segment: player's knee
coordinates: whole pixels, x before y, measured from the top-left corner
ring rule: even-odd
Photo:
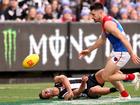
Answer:
[[[92,94],[97,94],[99,92],[100,88],[101,87],[96,86],[96,87],[89,89],[89,93]]]
[[[89,92],[87,93],[91,94],[95,94],[95,91],[98,89],[89,89]]]
[[[104,71],[102,74],[102,79],[105,81],[109,81],[109,77]]]
[[[113,80],[112,76],[109,76],[108,79],[109,82],[113,82]]]

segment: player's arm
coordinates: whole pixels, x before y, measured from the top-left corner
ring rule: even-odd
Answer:
[[[82,81],[80,87],[77,89],[73,90],[74,95],[74,99],[75,98],[79,97],[84,90],[85,90],[87,83],[86,83],[88,80],[88,76],[87,75],[83,75],[82,77]]]
[[[104,45],[105,41],[106,43],[106,38],[103,32],[102,33],[97,41],[91,46],[87,48],[89,51],[90,52],[96,49],[97,48],[102,47],[100,46]]]
[[[117,27],[116,25],[117,24],[111,21],[107,21],[105,24],[105,30],[110,33],[112,33],[112,35],[113,35],[119,39],[120,39],[127,49],[133,61],[133,62],[137,64],[138,63],[140,63],[140,58],[135,54],[134,53],[132,47],[130,43],[127,39],[127,38],[124,37],[124,36]]]
[[[58,82],[63,84],[67,90],[68,91],[72,91],[71,88],[70,83],[68,79],[65,75],[61,75],[59,76],[55,76],[54,81],[56,84]]]
[[[91,46],[84,50],[79,53],[79,58],[81,58],[87,55],[97,48],[101,47],[106,41],[106,38],[104,34],[103,35],[103,31],[102,33],[98,40]]]
[[[59,76],[55,76],[54,81],[55,83],[59,83],[58,82],[63,84],[66,89],[67,89],[68,93],[69,94],[65,95],[64,99],[68,100],[69,99],[73,98],[73,96],[74,96],[71,88],[70,83],[68,79],[65,75],[61,75]]]

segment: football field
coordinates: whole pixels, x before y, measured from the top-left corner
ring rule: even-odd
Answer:
[[[130,93],[132,97],[132,99],[130,100],[120,100],[118,99],[119,93],[115,93],[108,95],[100,97],[102,98],[96,99],[92,99],[82,98],[74,100],[68,101],[60,100],[56,97],[50,100],[41,100],[38,98],[38,94],[40,91],[42,89],[46,87],[51,87],[54,85],[51,83],[34,83],[32,84],[1,84],[0,87],[0,105],[140,105],[140,90],[135,90],[133,85],[129,83],[124,83],[125,86]],[[106,85],[111,87],[111,85],[110,84],[106,84]]]

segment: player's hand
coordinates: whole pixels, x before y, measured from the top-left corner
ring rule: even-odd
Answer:
[[[83,75],[82,78],[82,82],[85,82],[85,84],[88,80],[88,76],[87,75]]]
[[[140,64],[140,59],[136,54],[132,54],[131,56],[131,60],[132,58],[133,63],[138,64]]]
[[[72,91],[70,91],[65,95],[64,99],[67,100],[72,100],[74,96],[74,95]]]
[[[82,50],[79,54],[79,59],[80,59],[89,54],[90,54],[90,50],[88,49],[84,49],[86,50]]]

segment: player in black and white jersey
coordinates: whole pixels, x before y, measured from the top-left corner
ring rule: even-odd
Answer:
[[[80,94],[84,91],[86,86],[86,82],[88,78],[85,76],[81,77],[83,78],[69,78],[65,77],[69,80],[71,91],[72,89],[73,94],[73,98],[78,98],[76,97],[80,96]],[[66,87],[65,89],[65,86],[62,84],[64,83],[58,82],[54,84],[56,85],[54,87],[58,88],[59,90],[58,98],[62,99],[66,99],[65,98],[67,95],[69,91],[68,92]]]
[[[98,98],[102,95],[104,95],[114,92],[118,91],[116,89],[116,88],[103,87],[105,82],[103,80],[101,77],[101,75],[102,71],[98,71],[97,73],[93,74],[91,74],[87,76],[85,75],[81,77],[83,78],[67,78],[67,77],[63,75],[57,76],[54,78],[55,86],[52,88],[47,88],[41,91],[39,95],[40,99],[49,99],[55,96],[58,96],[58,98],[67,100],[80,97],[81,96],[86,96],[90,98]]]
[[[47,88],[42,90],[39,94],[40,99],[49,99],[55,96],[58,96],[58,98],[68,100],[75,98],[76,98],[84,91],[86,86],[86,82],[88,78],[85,76],[84,76],[81,78],[68,78],[64,75],[58,75],[60,76],[55,76],[54,79],[54,83],[55,83],[53,88]]]

